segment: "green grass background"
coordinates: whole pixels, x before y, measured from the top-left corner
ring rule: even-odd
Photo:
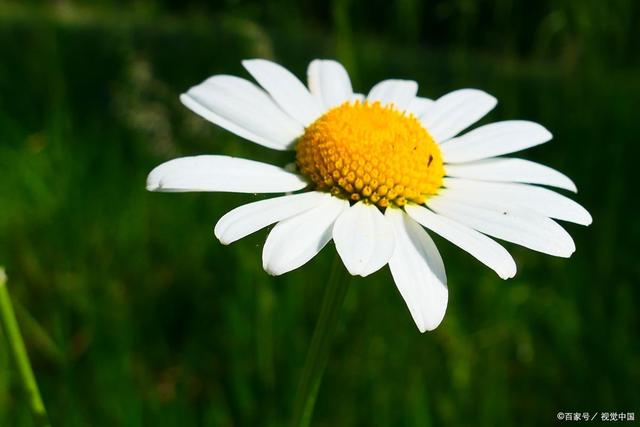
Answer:
[[[574,198],[591,211],[595,222],[588,228],[567,224],[578,251],[566,261],[506,244],[518,263],[518,276],[506,282],[466,254],[435,235],[446,265],[450,291],[449,311],[437,331],[419,334],[386,269],[365,279],[353,278],[326,374],[320,390],[313,426],[553,425],[557,411],[633,411],[640,420],[639,272],[638,155],[640,112],[640,6],[635,0],[534,1],[402,0],[396,2],[348,0],[319,1],[123,2],[96,2],[0,2],[0,263],[6,266],[11,290],[45,402],[54,426],[280,426],[287,422],[334,250],[331,244],[304,268],[274,279],[261,270],[260,254],[266,230],[225,248],[213,236],[213,225],[228,209],[256,199],[253,195],[211,194],[150,194],[144,190],[146,174],[155,165],[178,156],[207,153],[225,154],[285,164],[292,156],[259,147],[203,121],[178,103],[178,94],[212,74],[246,74],[239,61],[251,57],[273,58],[303,77],[308,61],[319,56],[337,58],[349,67],[355,88],[364,92],[379,79],[393,77],[417,79],[422,96],[435,97],[460,87],[479,87],[498,97],[499,105],[483,122],[517,118],[539,121],[553,132],[554,141],[521,154],[566,172],[580,187]],[[0,340],[0,426],[33,425],[4,342]]]

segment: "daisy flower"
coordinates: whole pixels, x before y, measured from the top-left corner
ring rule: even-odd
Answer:
[[[263,268],[272,276],[292,271],[309,261],[331,240],[350,275],[368,276],[386,265],[420,332],[435,329],[443,319],[449,297],[443,261],[427,229],[461,248],[505,279],[515,276],[517,266],[508,251],[492,237],[557,257],[568,257],[576,250],[572,238],[554,219],[589,225],[592,217],[581,205],[540,185],[576,191],[576,185],[566,176],[546,166],[523,159],[498,157],[550,141],[552,134],[542,126],[531,121],[514,120],[491,123],[460,134],[493,109],[497,102],[493,96],[476,89],[459,89],[433,100],[417,96],[418,86],[415,81],[392,79],[377,83],[366,96],[354,92],[346,69],[334,60],[312,60],[307,71],[308,87],[282,66],[260,58],[241,62],[258,84],[231,75],[215,75],[180,96],[182,103],[201,117],[251,142],[276,150],[290,150],[295,161],[287,168],[246,159],[215,155],[178,158],[157,166],[148,176],[147,188],[154,192],[212,191],[250,193],[287,193],[280,196],[243,205],[225,214],[215,226],[215,236],[226,245],[273,224],[262,250]]]

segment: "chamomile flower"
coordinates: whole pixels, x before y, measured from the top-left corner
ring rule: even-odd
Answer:
[[[385,80],[375,85],[366,96],[353,92],[347,71],[333,60],[313,60],[308,67],[308,87],[282,66],[264,59],[243,60],[243,65],[259,85],[230,75],[215,75],[181,95],[181,102],[197,114],[247,140],[277,150],[291,150],[295,168],[286,168],[245,159],[216,155],[177,158],[155,168],[148,176],[147,189],[154,191],[211,191],[253,193],[287,193],[281,196],[246,204],[230,211],[215,225],[215,236],[226,245],[273,224],[261,253],[265,272],[276,276],[293,270],[311,260],[331,239],[347,270],[353,275],[367,276],[388,264],[396,285],[421,333],[438,327],[446,311],[448,292],[443,261],[427,230],[452,242],[506,279],[515,276],[517,266],[508,251],[492,237],[555,256],[568,257],[576,250],[572,238],[554,219],[587,225],[592,222],[588,212],[573,200],[539,185],[577,191],[570,178],[548,167],[523,159],[498,157],[550,141],[553,135],[540,124],[521,120],[505,121],[484,125],[458,135],[493,109],[497,102],[493,96],[476,89],[459,89],[434,100],[417,96],[418,83],[407,80]]]

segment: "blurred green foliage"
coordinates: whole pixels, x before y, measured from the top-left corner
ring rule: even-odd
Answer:
[[[256,56],[276,59],[302,77],[309,59],[334,56],[349,66],[356,89],[364,91],[379,79],[394,77],[417,79],[422,96],[435,97],[458,87],[479,87],[497,96],[501,102],[485,121],[520,118],[541,122],[555,133],[553,142],[521,154],[566,172],[581,189],[575,198],[592,212],[595,223],[589,228],[567,225],[579,249],[570,260],[556,259],[507,244],[520,267],[517,277],[505,282],[466,254],[436,236],[449,275],[450,303],[445,321],[435,332],[419,335],[386,269],[366,279],[352,278],[346,305],[313,420],[316,426],[546,425],[554,422],[557,411],[634,411],[640,419],[639,261],[640,221],[636,207],[640,82],[638,1],[401,0],[396,2],[347,0],[315,1],[127,2],[0,2],[0,264],[4,264],[44,398],[55,426],[283,425],[287,421],[333,252],[331,245],[305,267],[279,278],[268,277],[261,269],[260,256],[265,230],[225,248],[213,238],[213,223],[230,208],[257,198],[247,194],[148,194],[144,188],[146,173],[160,162],[184,154],[221,153],[285,164],[291,155],[264,150],[202,120],[179,105],[177,94],[210,75],[218,73],[245,75],[239,60]],[[0,343],[0,426],[32,426],[4,344]]]

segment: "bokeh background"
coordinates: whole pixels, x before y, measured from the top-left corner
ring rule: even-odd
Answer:
[[[150,194],[144,190],[147,172],[162,161],[182,155],[220,153],[286,164],[292,157],[259,147],[203,121],[178,103],[178,93],[216,73],[247,75],[239,63],[245,57],[273,58],[304,77],[307,63],[315,57],[338,58],[350,69],[355,89],[366,92],[377,80],[392,77],[417,79],[422,96],[435,97],[460,87],[479,87],[498,97],[499,105],[483,122],[517,118],[539,121],[554,133],[554,141],[520,155],[555,167],[572,177],[581,191],[574,197],[594,215],[592,227],[566,225],[579,248],[570,260],[558,259],[508,244],[520,271],[514,279],[503,281],[471,257],[435,235],[447,268],[451,300],[444,322],[435,332],[419,334],[386,269],[366,279],[353,278],[312,423],[316,426],[548,425],[554,423],[557,411],[632,412],[640,419],[639,260],[640,223],[637,202],[640,107],[640,3],[633,0],[536,1],[408,0],[261,1],[257,0],[128,2],[0,1],[0,264],[5,264],[18,315],[51,419],[56,426],[280,426],[287,422],[334,250],[331,244],[307,266],[279,278],[270,277],[261,270],[260,253],[266,230],[225,248],[213,236],[213,225],[228,209],[257,198],[252,195],[208,194]],[[4,340],[0,340],[0,426],[32,426]]]

